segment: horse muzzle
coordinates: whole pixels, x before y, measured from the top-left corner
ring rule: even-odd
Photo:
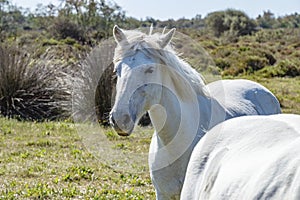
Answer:
[[[116,115],[115,113],[111,113],[110,116],[110,123],[113,128],[118,134],[118,135],[123,136],[129,136],[132,132],[134,127],[134,123],[133,123],[131,118],[128,114],[120,115]],[[117,116],[119,117],[116,117]]]

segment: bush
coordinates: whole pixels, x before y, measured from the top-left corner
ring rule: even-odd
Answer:
[[[229,60],[228,62],[226,59],[219,58],[218,57],[215,61],[216,66],[221,69],[224,70],[229,68],[230,66]]]
[[[269,66],[257,72],[260,74],[262,74],[262,76],[267,78],[276,77],[293,77],[300,76],[300,63],[295,60],[281,60],[277,65],[273,66]]]
[[[78,41],[83,42],[85,41],[84,32],[80,26],[76,23],[67,18],[62,17],[58,17],[55,21],[53,25],[51,26],[50,31],[55,38],[60,39],[72,38]]]
[[[56,40],[52,38],[50,39],[44,39],[42,42],[42,46],[54,46],[59,44],[59,41]]]
[[[68,45],[72,45],[76,44],[76,40],[72,38],[68,37],[66,38],[62,41],[63,43]]]
[[[79,64],[79,70],[74,82],[73,103],[73,116],[76,121],[92,121],[94,122],[99,121],[100,124],[104,125],[108,125],[108,114],[111,108],[112,90],[113,85],[112,78],[113,68],[112,64],[113,56],[113,50],[115,47],[115,43],[112,39],[101,44],[101,46],[94,48],[86,58],[86,59]]]
[[[31,58],[31,54],[23,52],[14,47],[0,46],[0,114],[6,117],[11,118],[40,121],[45,120],[51,120],[69,116],[68,115],[68,103],[70,99],[70,92],[66,88],[58,68],[48,63],[40,62],[34,62]]]
[[[114,79],[114,73],[113,71],[114,67],[113,63],[111,63],[101,76],[96,89],[95,98],[95,106],[97,117],[99,123],[105,126],[109,125],[109,113],[115,96],[115,92],[116,76]]]
[[[214,35],[218,37],[225,33],[226,32],[231,33],[228,35],[233,36],[233,32],[235,36],[239,36],[246,35],[250,34],[255,31],[255,25],[254,21],[249,18],[244,12],[236,10],[230,9],[227,10],[210,13],[209,13],[205,19],[206,26],[212,31]]]
[[[284,61],[279,62],[277,66],[275,67],[278,68],[282,73],[277,74],[280,76],[284,76],[293,77],[300,76],[300,66],[298,61],[298,63],[294,60],[282,60]]]
[[[263,68],[267,65],[268,65],[269,61],[266,59],[268,58],[256,56],[250,56],[246,59],[245,64],[246,62],[246,67],[247,71],[254,72],[252,71],[256,71]]]

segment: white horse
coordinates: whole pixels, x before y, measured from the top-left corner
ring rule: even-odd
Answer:
[[[184,184],[181,195],[181,200],[192,200],[196,199],[215,200],[225,199],[262,200],[268,199],[281,200],[300,200],[300,115],[284,114],[264,116],[245,116],[228,120],[216,126],[206,133],[206,134],[196,146],[192,154],[188,167]]]
[[[156,191],[157,199],[179,199],[185,176],[187,166],[193,149],[200,139],[210,128],[227,119],[244,115],[267,115],[281,112],[279,103],[275,96],[264,87],[254,82],[245,80],[235,80],[219,81],[205,85],[199,73],[178,57],[169,44],[175,32],[175,28],[164,34],[147,34],[137,31],[126,31],[115,26],[113,31],[117,46],[115,50],[114,61],[117,79],[115,103],[110,114],[110,122],[119,135],[126,136],[130,135],[139,118],[148,110],[155,131],[150,146],[149,159],[150,175]]]

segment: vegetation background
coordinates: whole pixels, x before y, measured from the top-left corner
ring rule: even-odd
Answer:
[[[97,159],[86,150],[72,123],[72,98],[72,89],[74,82],[88,86],[96,83],[89,79],[91,70],[97,69],[97,52],[103,53],[104,49],[98,48],[104,41],[112,36],[112,28],[116,24],[125,29],[134,29],[152,25],[157,28],[169,28],[176,27],[178,31],[193,39],[197,45],[185,49],[186,60],[198,70],[199,61],[195,53],[201,45],[212,57],[216,66],[213,72],[230,79],[245,78],[259,82],[271,90],[279,100],[284,113],[300,113],[300,14],[296,13],[277,17],[270,11],[266,11],[253,20],[242,11],[230,9],[211,13],[204,17],[198,15],[191,19],[168,20],[164,21],[151,18],[140,20],[127,16],[121,7],[110,1],[100,0],[66,0],[58,7],[51,5],[39,5],[33,12],[14,5],[8,0],[0,0],[0,146],[0,199],[7,199],[63,199],[154,199],[154,193],[146,164],[142,162],[137,173],[117,170]],[[114,81],[111,63],[107,62],[108,67],[95,88],[89,87],[96,92],[96,105],[91,106],[89,102],[80,109],[85,112],[88,107],[97,110],[96,118],[103,126],[107,126],[107,114],[110,109]],[[151,137],[151,129],[147,128],[138,129],[134,135],[128,138],[119,138],[109,128],[105,128],[105,133],[109,141],[113,143],[115,149],[126,152],[146,153]],[[80,91],[83,99],[88,97],[85,91]],[[89,54],[92,49],[97,50]]]

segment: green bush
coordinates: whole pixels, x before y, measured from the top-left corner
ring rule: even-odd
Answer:
[[[269,62],[268,62],[267,58],[263,57],[255,56],[248,56],[250,57],[246,58],[245,62],[247,71],[254,72],[252,71],[256,71],[263,68],[268,65]]]
[[[63,43],[68,45],[72,45],[76,44],[76,40],[72,38],[68,37],[66,38],[62,41]]]
[[[42,46],[54,46],[59,44],[59,41],[56,40],[52,38],[50,39],[44,39],[42,42]]]
[[[249,18],[244,12],[237,10],[232,9],[228,9],[224,11],[220,11],[209,13],[205,19],[205,23],[208,28],[212,31],[214,35],[218,37],[225,33],[229,36],[228,37],[232,39],[238,36],[246,35],[250,34],[255,31],[255,25],[254,21]]]
[[[219,58],[215,60],[215,63],[217,67],[223,70],[228,69],[230,66],[230,62],[228,60],[220,58]]]
[[[277,65],[273,66],[269,66],[257,72],[260,74],[264,77],[266,78],[277,77],[293,77],[300,76],[300,63],[295,60],[281,60]]]
[[[248,38],[239,37],[240,41],[237,43],[219,44],[219,46],[212,50],[211,54],[214,58],[215,64],[219,69],[223,70],[222,74],[228,76],[228,75],[232,76],[236,76],[242,74],[249,74],[261,69],[267,66],[274,65],[277,61],[277,57],[276,52],[271,51],[270,47],[264,44],[258,44],[250,40],[248,35]]]
[[[60,39],[72,38],[78,41],[84,42],[85,41],[84,32],[80,26],[76,23],[67,18],[63,17],[60,17],[56,18],[53,25],[51,26],[50,31],[55,38]]]

